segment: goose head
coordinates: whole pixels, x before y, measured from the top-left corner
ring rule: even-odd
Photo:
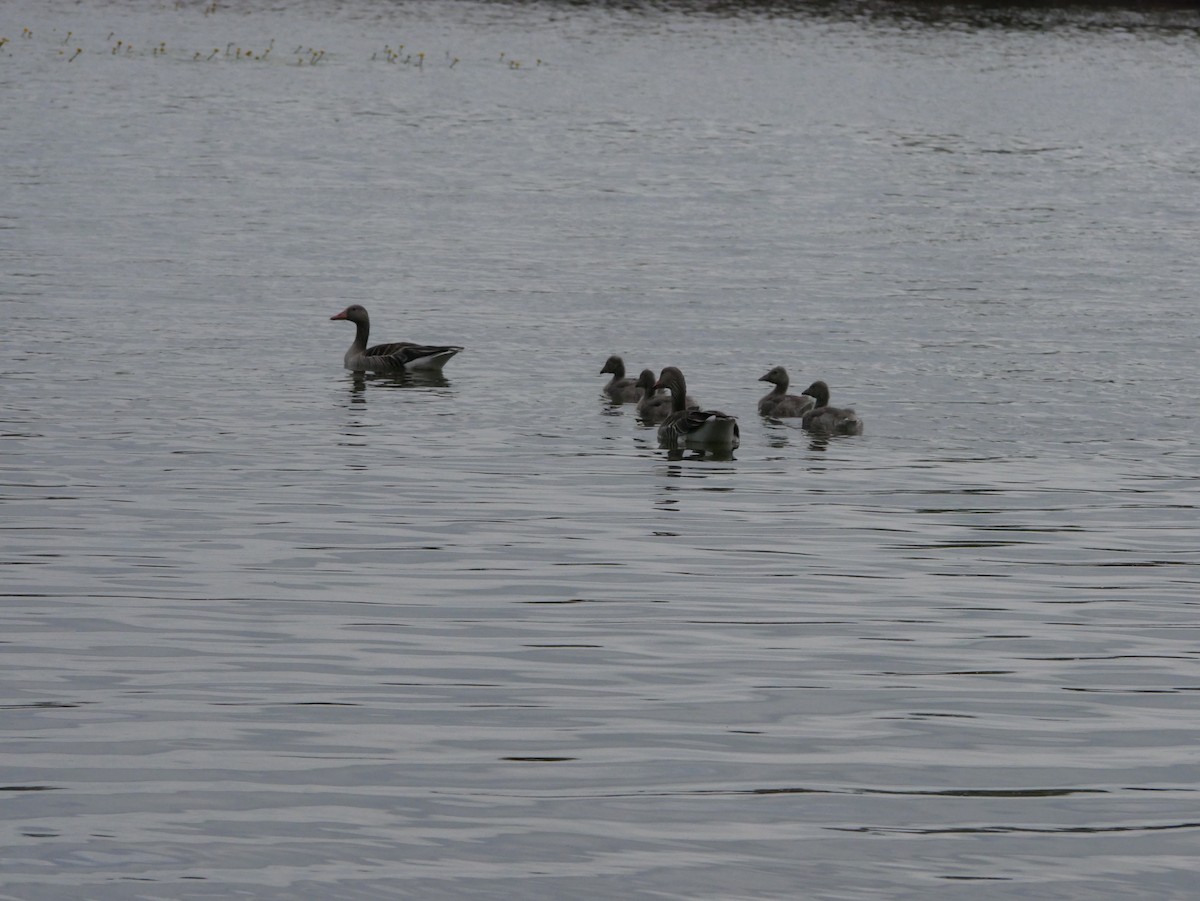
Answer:
[[[349,306],[341,312],[330,317],[331,320],[346,320],[356,324],[368,323],[369,319],[367,311],[362,305],[354,304]]]
[[[653,387],[655,391],[665,388],[671,391],[672,395],[686,396],[686,383],[682,372],[676,367],[671,366],[663,369]]]
[[[801,393],[814,398],[816,407],[820,408],[828,405],[830,396],[828,385],[822,379],[814,382]]]
[[[625,366],[621,357],[617,355],[612,355],[606,361],[600,372],[602,374],[612,374],[616,379],[624,378],[625,370]]]
[[[775,366],[757,380],[774,384],[780,386],[785,389],[789,383],[789,378],[788,374],[783,366]]]

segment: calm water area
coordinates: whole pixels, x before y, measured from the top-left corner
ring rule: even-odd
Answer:
[[[894,6],[428,2],[154,2],[5,0],[0,26],[0,899],[1186,899],[1200,894],[1200,13]],[[616,352],[632,370],[678,365],[700,403],[739,416],[742,445],[731,455],[667,454],[632,409],[603,401],[601,364]],[[756,413],[760,374],[786,365],[796,391],[819,377],[866,422],[863,436],[823,439]],[[357,376],[341,366],[354,329],[328,318],[354,302],[370,309],[374,340],[463,344],[441,376]]]

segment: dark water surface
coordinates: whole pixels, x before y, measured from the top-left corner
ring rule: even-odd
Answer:
[[[0,898],[1191,898],[1200,825],[1200,473],[1196,295],[1200,277],[1200,33],[1188,13],[1005,15],[690,14],[678,8],[453,3],[161,4],[14,1],[0,7],[0,531]],[[601,363],[615,351],[634,369],[679,365],[700,401],[741,417],[742,447],[729,459],[669,459],[632,411],[601,402]],[[377,337],[465,344],[442,378],[358,378],[340,367],[352,330],[328,317],[354,301],[371,309]],[[865,436],[822,441],[755,413],[761,373],[779,363],[799,385],[821,377],[866,419]]]

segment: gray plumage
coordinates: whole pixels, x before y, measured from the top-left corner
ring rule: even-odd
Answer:
[[[440,371],[448,360],[464,348],[457,346],[422,345],[411,342],[394,342],[367,347],[370,328],[368,312],[363,306],[355,304],[332,316],[330,320],[345,320],[356,324],[356,334],[354,340],[344,356],[344,367],[356,371],[371,371],[394,372],[406,370]]]
[[[778,418],[799,417],[815,407],[816,403],[813,397],[806,395],[794,395],[786,394],[790,379],[784,366],[776,366],[758,379],[775,385],[774,389],[758,401],[758,411],[761,415]]]
[[[625,376],[625,365],[621,356],[611,355],[600,370],[601,374],[612,373],[612,378],[604,387],[604,392],[614,403],[636,402],[642,398],[642,389],[637,386],[636,380]]]
[[[635,383],[643,392],[642,398],[637,403],[637,413],[642,420],[649,423],[658,422],[672,413],[672,398],[670,393],[658,393],[655,389],[656,377],[651,370],[645,369],[641,373]],[[685,407],[689,409],[699,408],[697,403],[691,396],[685,396]]]
[[[687,393],[686,382],[681,371],[675,367],[665,367],[653,387],[656,391],[664,387],[670,391],[672,402],[672,412],[658,427],[658,435],[661,445],[673,447],[695,444],[736,448],[740,442],[740,432],[736,418],[720,411],[693,409],[688,409],[686,405]]]
[[[801,393],[813,397],[816,407],[803,415],[801,423],[803,428],[815,432],[830,434],[856,435],[862,434],[864,425],[862,420],[854,410],[849,408],[837,408],[829,406],[830,395],[828,385],[819,379]]]

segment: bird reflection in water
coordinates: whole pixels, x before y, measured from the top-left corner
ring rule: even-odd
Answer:
[[[709,447],[695,445],[687,447],[671,447],[665,448],[668,460],[674,462],[689,460],[699,460],[721,462],[734,461],[733,449],[725,445],[716,445]],[[678,475],[677,471],[670,474]],[[671,469],[676,470],[676,466]]]
[[[395,373],[379,373],[359,371],[351,372],[351,384],[350,391],[352,403],[366,403],[365,397],[368,384],[373,387],[384,388],[418,389],[441,388],[449,387],[450,383],[442,372],[428,371],[409,371],[405,370]]]

